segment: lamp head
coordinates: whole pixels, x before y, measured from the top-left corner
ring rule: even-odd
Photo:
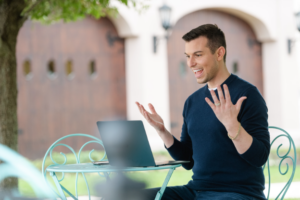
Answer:
[[[172,9],[168,6],[165,3],[163,6],[159,8],[159,11],[162,24],[163,27],[166,31],[171,27],[170,22],[171,13]]]
[[[299,31],[300,33],[300,13],[299,11],[296,15],[296,24]]]

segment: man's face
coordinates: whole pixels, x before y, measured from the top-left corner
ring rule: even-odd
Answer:
[[[216,75],[219,70],[219,67],[217,59],[217,50],[213,55],[211,52],[208,46],[207,45],[208,40],[205,36],[200,36],[200,37],[185,43],[185,52],[187,59],[187,63],[193,72],[199,84],[205,83],[211,81]]]

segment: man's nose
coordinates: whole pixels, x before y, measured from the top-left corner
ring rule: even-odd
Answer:
[[[188,60],[188,66],[191,68],[195,66],[196,64],[195,60],[191,58],[191,59]]]

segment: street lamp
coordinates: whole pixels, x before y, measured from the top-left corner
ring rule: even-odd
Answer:
[[[163,27],[167,32],[170,27],[171,27],[170,22],[171,13],[172,9],[168,6],[165,3],[163,6],[159,8],[159,11],[162,24]]]
[[[153,50],[155,54],[157,52],[157,48],[159,39],[164,39],[162,38],[168,39],[168,31],[171,27],[170,21],[171,15],[171,13],[172,9],[168,6],[165,4],[159,8],[159,12],[162,25],[162,26],[165,30],[166,31],[166,35],[164,37],[160,38],[157,36],[153,36]]]
[[[287,40],[288,46],[288,54],[291,54],[292,52],[292,50],[294,43],[297,41],[290,39]],[[295,14],[296,25],[299,32],[300,32],[300,12],[299,12]]]

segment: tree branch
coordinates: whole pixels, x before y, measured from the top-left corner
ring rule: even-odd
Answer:
[[[37,0],[27,11],[23,13],[23,17],[25,18],[29,17],[30,12],[38,5],[44,0]]]

